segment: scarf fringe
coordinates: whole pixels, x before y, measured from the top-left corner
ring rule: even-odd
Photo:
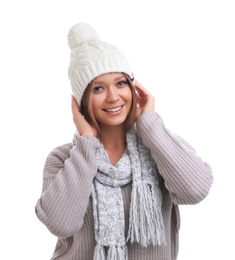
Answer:
[[[106,260],[105,251],[104,247],[100,245],[97,244],[95,248],[94,253],[93,260]]]
[[[128,260],[127,246],[112,246],[108,247],[107,256],[107,258],[106,259],[105,247],[97,244],[95,248],[93,259],[94,260]]]
[[[128,260],[128,258],[127,247],[125,246],[110,246],[108,250],[107,260]]]
[[[130,239],[131,243],[136,242],[140,243],[144,248],[151,244],[156,245],[160,245],[165,244],[165,236],[163,220],[161,210],[161,194],[157,188],[151,185],[146,183],[140,184],[133,184],[137,187],[133,190],[132,197],[130,215],[128,240]]]

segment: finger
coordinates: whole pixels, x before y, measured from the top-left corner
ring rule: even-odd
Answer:
[[[144,99],[145,101],[146,97],[150,94],[148,94],[138,87],[135,88],[137,94],[137,98],[138,102],[144,101],[142,100]]]
[[[74,96],[72,96],[71,102],[72,110],[75,110],[73,109],[80,111],[80,108]]]
[[[136,79],[134,86],[135,84],[135,87],[139,93],[141,96],[141,94],[146,95],[150,95],[150,93],[146,90],[148,89],[144,88],[142,84],[140,84]]]
[[[75,98],[72,94],[71,97],[71,101],[72,107],[77,105],[75,104],[77,103]]]
[[[140,84],[136,79],[134,84],[135,86],[135,87],[139,89],[144,90],[144,88],[142,84]]]
[[[77,121],[78,120],[82,120],[80,119],[84,117],[83,116],[80,111],[80,107],[78,105],[76,100],[74,96],[72,96],[71,102],[73,118],[76,125]]]

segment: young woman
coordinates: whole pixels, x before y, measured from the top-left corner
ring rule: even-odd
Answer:
[[[73,93],[72,100],[72,110],[74,122],[77,130],[71,143],[56,148],[49,154],[45,164],[43,176],[43,190],[41,196],[36,205],[36,215],[58,239],[54,253],[51,259],[74,260],[170,260],[177,259],[178,247],[178,235],[180,224],[178,204],[197,204],[206,197],[210,189],[213,179],[210,166],[198,157],[192,147],[187,144],[184,140],[172,134],[165,126],[161,118],[154,110],[154,97],[138,82],[134,80],[129,64],[121,52],[114,46],[101,41],[93,28],[86,24],[76,24],[71,29],[68,36],[69,45],[71,49],[71,56],[69,72]]]

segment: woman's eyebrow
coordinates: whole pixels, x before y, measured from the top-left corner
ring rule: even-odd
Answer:
[[[125,76],[121,75],[123,76],[119,76],[114,79],[114,81],[122,80],[126,80]]]
[[[106,82],[108,81],[96,80],[98,81],[95,81],[94,80],[93,85],[97,85],[100,84],[100,85],[108,83]],[[119,76],[115,78],[114,77],[113,81],[126,80],[125,76]]]
[[[95,81],[94,80],[93,85],[96,85],[101,84],[101,85],[106,83],[104,82],[106,81]]]

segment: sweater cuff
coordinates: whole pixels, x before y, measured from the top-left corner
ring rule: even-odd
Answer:
[[[102,145],[99,140],[99,139],[94,136],[88,135],[81,135],[76,131],[73,138],[72,142],[72,146],[74,146],[71,148],[79,147],[77,146],[82,143],[85,144],[87,144],[88,148],[90,147],[95,148],[96,148],[96,149],[101,147]]]

